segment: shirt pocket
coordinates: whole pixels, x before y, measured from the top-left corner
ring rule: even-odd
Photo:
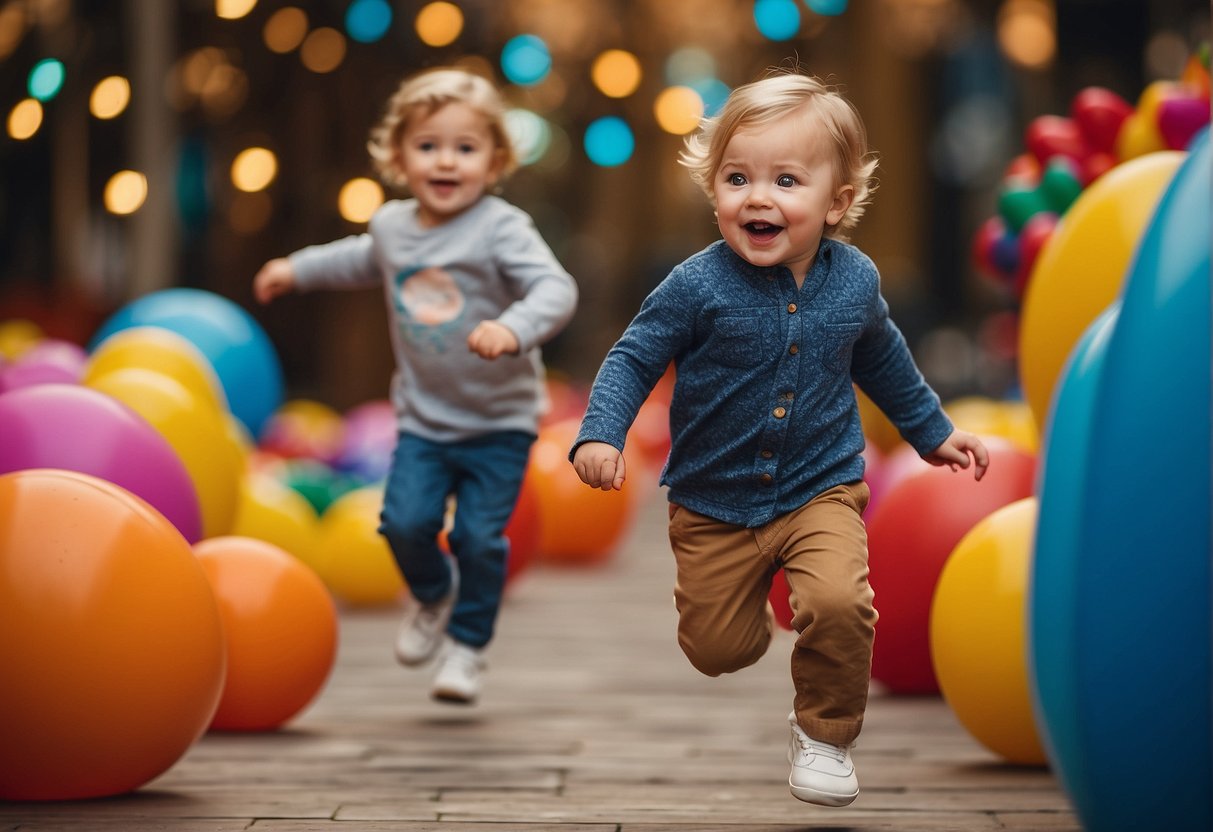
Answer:
[[[864,324],[860,317],[860,311],[856,310],[848,315],[846,310],[838,310],[835,314],[821,323],[817,353],[820,361],[826,369],[838,374],[849,373],[851,365],[853,348],[863,330]]]
[[[707,346],[707,353],[715,363],[732,368],[750,368],[758,365],[764,360],[775,338],[774,325],[769,315],[763,314],[765,310],[725,312],[716,317]]]

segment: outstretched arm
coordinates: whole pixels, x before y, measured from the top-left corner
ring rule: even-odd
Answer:
[[[970,456],[974,467],[974,479],[980,481],[983,477],[989,465],[989,457],[986,447],[976,435],[963,430],[954,430],[943,443],[931,452],[922,456],[924,460],[935,466],[949,466],[955,472],[957,468],[966,469],[970,466]]]
[[[262,304],[266,304],[276,298],[293,290],[295,286],[295,272],[288,258],[275,258],[264,264],[254,277],[253,288],[255,298]]]
[[[582,481],[594,488],[599,488],[604,491],[621,490],[625,479],[625,465],[622,453],[613,446],[607,443],[591,441],[578,446],[573,457],[573,465]]]

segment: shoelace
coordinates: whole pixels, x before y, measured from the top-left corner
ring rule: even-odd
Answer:
[[[811,753],[832,756],[840,763],[845,763],[846,748],[826,742],[815,740],[809,737],[801,729],[794,732],[800,751],[804,753]]]

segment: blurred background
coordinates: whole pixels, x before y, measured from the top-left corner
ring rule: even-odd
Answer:
[[[987,274],[974,254],[974,237],[997,210],[1009,166],[1025,149],[1025,129],[1044,114],[1066,114],[1079,90],[1096,85],[1134,104],[1152,82],[1177,79],[1209,35],[1210,5],[1204,0],[388,0],[5,0],[0,3],[0,177],[0,319],[33,320],[46,335],[84,344],[107,317],[133,299],[170,286],[206,289],[242,305],[263,325],[281,358],[288,396],[316,399],[342,410],[385,395],[392,367],[380,292],[292,296],[262,308],[251,297],[251,277],[266,259],[361,231],[374,207],[393,194],[377,184],[364,146],[386,100],[403,77],[427,66],[469,64],[500,83],[511,107],[511,128],[526,162],[502,193],[527,211],[581,287],[582,303],[574,324],[544,351],[552,371],[586,383],[647,292],[677,263],[717,237],[709,206],[676,160],[684,136],[734,88],[774,66],[798,65],[841,86],[860,109],[880,160],[878,194],[852,240],[876,259],[894,315],[930,381],[945,399],[963,395],[1014,396],[1017,296],[1014,287]]]

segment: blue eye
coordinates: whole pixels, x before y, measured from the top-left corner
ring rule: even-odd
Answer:
[[[790,175],[785,174],[778,177],[775,184],[782,188],[790,188],[797,184],[795,178]]]
[[[728,176],[728,183],[733,186],[740,186],[746,184],[746,180],[745,176],[739,173],[734,173]]]

